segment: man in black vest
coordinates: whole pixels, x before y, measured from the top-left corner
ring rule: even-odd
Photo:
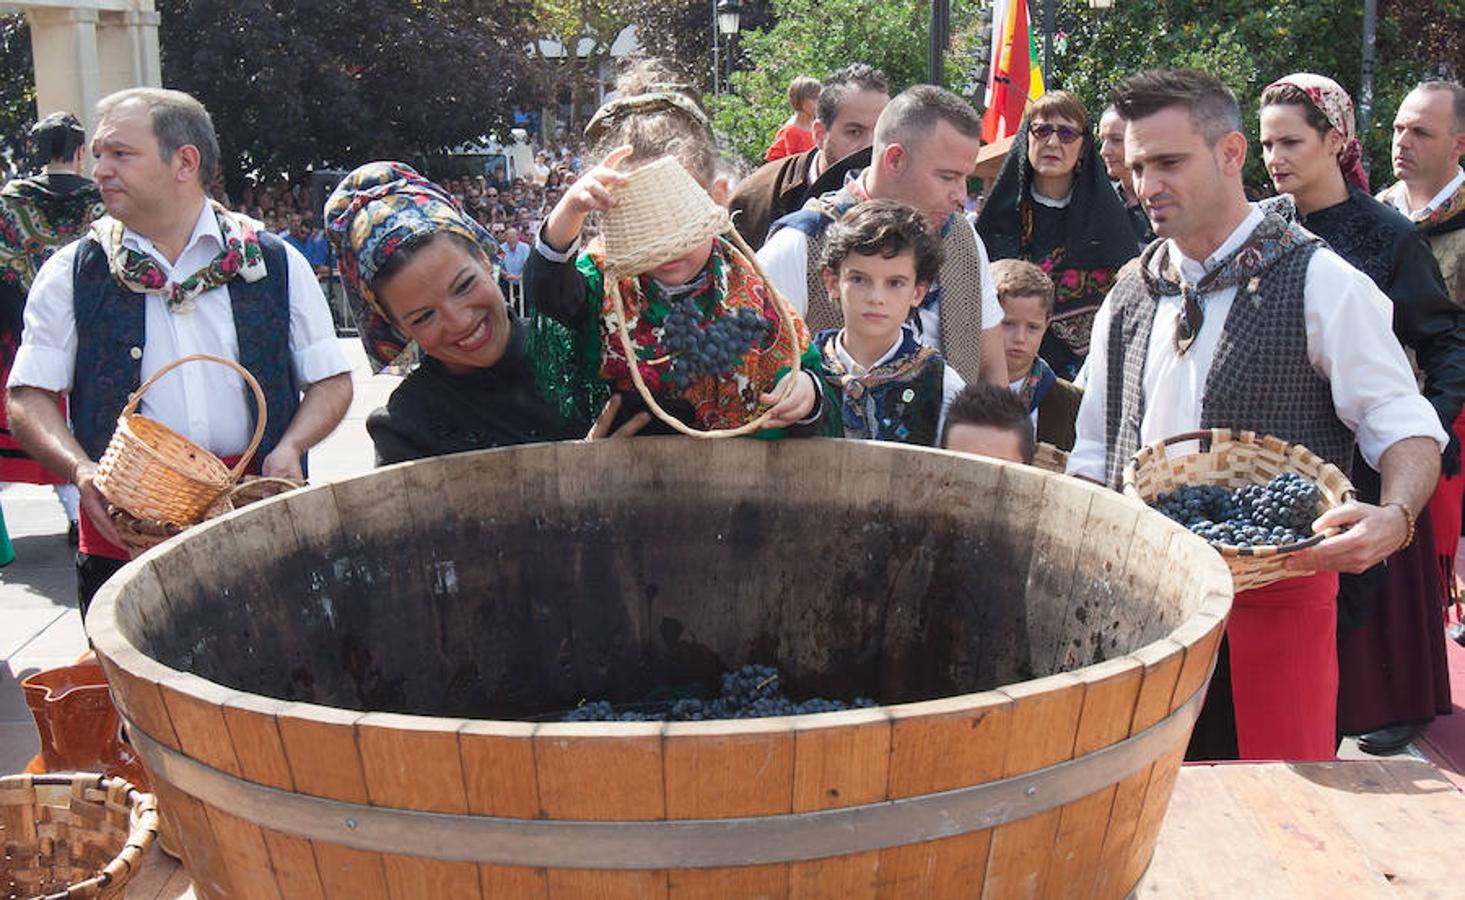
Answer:
[[[77,587],[83,612],[96,590],[127,559],[94,480],[96,465],[129,394],[160,367],[186,354],[207,353],[240,362],[261,383],[267,402],[264,439],[255,458],[263,475],[302,478],[304,453],[332,431],[348,407],[352,393],[349,366],[336,340],[329,311],[308,261],[257,223],[210,201],[205,190],[218,168],[218,146],[207,111],[191,95],[140,87],[111,95],[99,103],[100,122],[92,144],[94,171],[108,214],[94,223],[86,236],[57,252],[39,271],[26,302],[24,337],[9,379],[9,412],[16,437],[32,456],[79,487],[83,513]],[[224,458],[239,457],[248,445],[257,413],[240,377],[221,365],[195,362],[171,372],[143,395],[140,411]],[[60,395],[69,396],[73,426],[69,429],[56,404]]]
[[[1191,749],[1201,758],[1331,759],[1335,752],[1337,669],[1335,638],[1337,571],[1360,572],[1411,542],[1414,521],[1432,494],[1446,437],[1433,410],[1421,395],[1391,325],[1391,305],[1374,284],[1307,232],[1246,202],[1241,175],[1248,150],[1235,97],[1215,76],[1185,69],[1143,72],[1122,82],[1114,91],[1116,109],[1127,122],[1125,154],[1136,192],[1160,237],[1118,281],[1096,319],[1087,386],[1067,471],[1117,488],[1125,462],[1142,444],[1203,428],[1226,427],[1252,430],[1302,444],[1347,471],[1356,446],[1382,477],[1381,506],[1351,502],[1320,517],[1316,528],[1345,527],[1349,530],[1293,557],[1291,567],[1309,574],[1236,595],[1221,658]]]
[[[813,127],[815,148],[767,163],[739,183],[728,203],[736,229],[753,250],[759,249],[766,239],[770,225],[783,216],[801,208],[807,199],[841,188],[847,174],[868,167],[875,124],[890,99],[888,83],[882,71],[857,62],[843,68],[825,80],[818,97],[817,114]]]

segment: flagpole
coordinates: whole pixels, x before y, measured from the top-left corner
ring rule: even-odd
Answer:
[[[1045,74],[1045,79],[1051,77],[1052,67],[1052,61],[1053,39],[1056,28],[1055,21],[1055,10],[1056,0],[1044,0],[1044,53],[1042,70]]]

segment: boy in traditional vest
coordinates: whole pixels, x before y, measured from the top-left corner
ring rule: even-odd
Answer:
[[[1037,353],[1054,311],[1055,291],[1051,278],[1037,265],[1020,259],[1006,259],[992,263],[991,272],[1004,313],[1002,325],[1008,386],[1028,412],[1038,440],[1068,452],[1074,444],[1074,427],[1082,391],[1065,379],[1059,377]]]
[[[965,383],[937,350],[922,344],[905,324],[916,312],[941,265],[943,250],[915,208],[889,200],[870,200],[858,206],[831,227],[822,272],[830,301],[842,310],[844,327],[821,332],[815,339],[828,382],[840,394],[844,437],[936,446],[946,408]]]

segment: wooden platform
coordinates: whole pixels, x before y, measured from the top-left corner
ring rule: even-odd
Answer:
[[[1329,763],[1190,765],[1181,771],[1151,868],[1137,894],[1146,898],[1293,900],[1300,898],[1442,898],[1463,895],[1453,864],[1465,842],[1465,798],[1437,768],[1419,760],[1403,758]],[[129,889],[127,900],[191,900],[195,896],[181,867],[155,850]]]

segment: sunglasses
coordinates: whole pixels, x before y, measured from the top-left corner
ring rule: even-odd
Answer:
[[[1061,144],[1070,144],[1083,136],[1083,131],[1066,125],[1053,125],[1045,123],[1031,126],[1030,133],[1037,141],[1043,142],[1056,134]]]

